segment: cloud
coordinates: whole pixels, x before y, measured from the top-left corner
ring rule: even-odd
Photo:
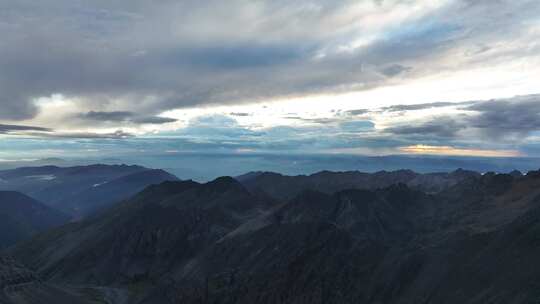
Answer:
[[[135,136],[134,134],[120,130],[113,132],[103,132],[99,133],[95,132],[75,131],[60,131],[49,128],[43,127],[23,125],[12,125],[0,124],[0,134],[8,135],[12,135],[13,137],[22,136],[26,138],[62,139],[122,139],[131,138]],[[112,115],[111,117],[121,116],[117,112],[116,116]]]
[[[490,145],[493,139],[497,139],[497,143],[515,144],[536,139],[532,137],[536,132],[540,132],[540,95],[526,95],[509,98],[481,101],[470,101],[455,103],[433,103],[409,105],[397,105],[385,108],[388,111],[412,111],[420,109],[428,109],[432,107],[452,107],[457,112],[440,116],[428,116],[423,119],[390,125],[382,131],[396,136],[423,141],[437,140],[442,141],[454,140],[484,142],[483,145]]]
[[[82,119],[97,121],[112,121],[114,122],[125,121],[132,118],[134,115],[134,113],[125,111],[114,111],[110,112],[94,111],[88,111],[90,112],[80,114],[79,117]]]
[[[239,151],[250,151],[254,153],[287,153],[291,152],[300,153],[307,151],[311,153],[321,153],[326,150],[337,147],[345,147],[380,144],[384,146],[384,141],[377,143],[369,139],[361,139],[358,135],[373,131],[374,124],[369,121],[361,121],[345,122],[315,125],[311,124],[292,126],[284,125],[265,128],[252,128],[241,125],[233,118],[227,115],[204,115],[190,120],[187,126],[176,131],[156,135],[166,146],[163,150],[184,152],[189,151],[200,151],[206,153],[235,153]]]
[[[361,138],[368,133],[374,131],[374,123],[366,120],[350,121],[340,121],[329,123],[318,122],[317,124],[309,124],[294,126],[283,125],[266,128],[259,128],[255,129],[240,125],[234,118],[224,115],[205,115],[191,120],[186,128],[180,129],[167,135],[171,138],[187,141],[191,144],[184,143],[180,146],[167,147],[171,150],[184,151],[188,146],[190,150],[209,149],[222,152],[243,151],[274,153],[305,152],[318,153],[335,148],[379,145],[384,146],[388,144],[392,145],[389,140],[382,140],[376,144],[375,138]]]
[[[0,54],[0,119],[20,120],[33,118],[41,109],[34,104],[36,98],[58,94],[77,99],[87,111],[129,109],[137,116],[152,117],[175,108],[248,103],[323,93],[340,93],[393,85],[398,79],[403,82],[452,70],[462,70],[495,62],[514,56],[534,57],[538,54],[528,46],[538,35],[531,29],[540,7],[538,1],[526,0],[517,2],[497,1],[466,2],[462,1],[331,1],[226,1],[164,1],[157,3],[146,1],[102,1],[88,5],[83,2],[64,0],[56,1],[46,0],[22,4],[6,0],[0,0],[0,7],[10,13],[2,15]],[[470,53],[479,45],[493,48],[480,54]],[[159,119],[151,118],[138,123],[163,123]],[[506,49],[497,51],[496,45],[504,45]],[[460,58],[449,65],[448,58]]]
[[[519,96],[514,98],[493,100],[474,104],[465,108],[465,110],[472,111],[474,115],[469,116],[466,120],[470,127],[479,129],[487,135],[494,138],[511,137],[522,139],[534,131],[540,131],[540,95],[531,95],[527,96]]]
[[[286,116],[282,118],[292,120],[296,120],[312,124],[322,124],[322,125],[338,123],[343,121],[344,120],[338,117],[333,117],[327,118],[329,117],[312,118],[296,116]]]
[[[406,104],[399,104],[381,108],[382,111],[391,112],[414,111],[445,107],[454,107],[458,106],[475,104],[477,101],[468,101],[464,102],[434,102],[428,103],[410,104],[404,105]]]
[[[429,118],[422,122],[410,122],[405,125],[389,127],[384,131],[397,135],[437,136],[443,138],[456,138],[480,140],[497,138],[501,141],[523,141],[535,131],[540,131],[540,96],[536,94],[484,101],[471,101],[456,103],[444,103],[390,106],[390,111],[414,110],[428,108],[435,106],[452,106],[461,112],[455,114]]]
[[[121,130],[117,130],[117,131],[109,133],[104,133],[82,132],[58,132],[42,134],[27,133],[27,135],[47,138],[64,139],[125,139],[134,137],[134,135],[130,133]]]
[[[110,133],[77,132],[58,132],[52,129],[48,128],[32,126],[18,125],[8,125],[0,124],[0,134],[11,135],[18,135],[27,137],[46,138],[56,138],[91,139],[121,139],[130,138],[134,136],[133,134],[120,130]]]
[[[411,124],[396,126],[385,129],[385,133],[386,132],[396,135],[404,135],[408,136],[410,135],[419,136],[423,137],[428,138],[432,136],[443,138],[452,138],[456,136],[459,131],[464,129],[468,126],[450,117],[439,117],[434,119],[417,125]]]
[[[91,111],[77,115],[78,118],[85,120],[97,121],[102,122],[123,122],[141,124],[162,124],[176,122],[177,119],[155,116],[139,116],[135,113],[126,111],[113,111],[109,112],[97,111]]]
[[[370,113],[369,119],[350,115],[345,111],[338,113],[334,112],[332,117],[310,117],[310,113],[294,112],[295,116],[278,117],[301,121],[301,124],[286,124],[266,127],[241,119],[242,124],[236,120],[236,116],[229,113],[196,116],[187,121],[187,126],[171,131],[144,135],[144,139],[157,138],[163,140],[163,151],[168,150],[231,153],[243,151],[282,153],[294,151],[317,151],[321,153],[348,153],[352,151],[362,151],[366,153],[407,153],[399,147],[409,147],[420,145],[435,147],[453,147],[460,150],[462,154],[475,151],[521,151],[536,154],[538,149],[534,146],[535,138],[540,136],[540,124],[536,123],[540,113],[538,94],[512,98],[483,101],[471,101],[455,103],[434,103],[402,106],[398,105],[400,109],[417,109],[438,106],[448,107],[449,111],[443,115],[426,115],[413,118],[408,116],[395,116],[384,111],[372,110],[350,110],[354,113]],[[88,139],[133,139],[135,135],[126,131],[104,132],[55,130],[39,127],[2,125],[3,133],[47,138]],[[131,124],[136,119],[141,119],[134,112],[124,111],[90,111],[80,114],[79,119],[103,122],[123,122]],[[256,122],[261,114],[254,112],[249,119]],[[433,150],[433,154],[450,152],[441,150]]]
[[[350,0],[248,1],[239,0],[223,1],[97,1],[90,6],[86,2],[65,0],[21,1],[0,0],[0,22],[0,124],[0,133],[49,138],[83,139],[110,144],[111,139],[119,139],[120,145],[144,150],[154,135],[161,150],[227,152],[243,150],[283,152],[370,150],[388,152],[419,144],[474,150],[538,149],[532,139],[539,143],[539,96],[480,101],[464,96],[454,100],[474,100],[467,102],[426,102],[412,105],[403,103],[442,100],[424,98],[432,93],[394,94],[393,87],[413,91],[419,87],[439,90],[437,79],[448,77],[465,86],[474,84],[475,90],[488,91],[509,71],[519,75],[506,85],[505,96],[514,93],[514,86],[535,89],[534,77],[522,76],[520,68],[526,66],[536,71],[536,64],[540,59],[538,17],[540,2],[534,0],[512,1],[354,1]],[[321,96],[334,108],[353,109],[329,114],[328,104],[300,107],[291,104],[309,95]],[[369,100],[361,98],[334,104],[333,95],[370,89],[364,96],[382,96],[387,98]],[[67,107],[39,101],[58,94],[71,103]],[[137,147],[135,135],[148,130],[170,130],[144,136],[145,143]],[[270,107],[265,110],[258,106],[227,108],[221,106],[262,102]],[[468,77],[479,69],[485,70],[486,79]],[[181,123],[163,113],[178,108],[196,108],[171,112]],[[220,105],[215,111],[227,115],[198,115],[211,112],[213,105]],[[286,99],[283,108],[270,102]],[[422,96],[417,100],[402,100],[411,96]],[[390,97],[394,98],[396,105],[388,106]]]
[[[345,121],[340,123],[339,126],[343,131],[350,132],[364,132],[371,131],[374,129],[375,125],[373,122],[365,120],[360,120],[362,121]]]
[[[245,117],[250,116],[250,114],[249,113],[241,112],[232,112],[228,114],[232,116]]]
[[[468,127],[460,122],[450,117],[440,117],[429,121],[425,122],[418,125],[410,124],[392,127],[385,129],[385,131],[395,135],[402,135],[409,136],[411,135],[425,137],[427,140],[429,137],[450,138],[456,137],[457,133],[462,130]]]
[[[177,121],[177,119],[165,117],[153,116],[143,116],[141,117],[136,117],[132,119],[133,122],[139,124],[161,124],[172,123]]]
[[[46,132],[52,132],[53,130],[49,128],[39,127],[34,126],[16,125],[10,125],[0,124],[0,134],[7,134],[23,132],[27,131]]]
[[[351,110],[345,111],[345,115],[346,114],[354,116],[357,116],[366,114],[370,112],[370,110],[366,109],[354,109],[356,110]]]
[[[235,143],[251,141],[255,137],[259,136],[260,133],[239,125],[235,119],[226,115],[214,114],[216,115],[205,115],[196,117],[190,120],[186,127],[174,132],[174,136],[179,136],[201,142],[230,143]]]
[[[383,74],[388,77],[393,77],[403,73],[411,70],[413,68],[409,67],[403,66],[399,64],[394,64],[383,68],[379,71]]]

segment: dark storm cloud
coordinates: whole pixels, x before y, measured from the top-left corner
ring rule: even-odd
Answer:
[[[136,117],[131,120],[135,123],[142,124],[162,124],[176,122],[177,120],[178,119],[164,117],[152,116],[143,117],[145,116],[141,117]]]
[[[421,123],[416,125],[412,124],[391,127],[386,129],[385,131],[394,135],[417,136],[428,138],[430,137],[449,138],[454,138],[460,130],[467,128],[465,124],[450,117],[439,117],[430,121]]]
[[[199,68],[207,67],[213,70],[230,70],[261,67],[286,64],[295,60],[299,60],[312,50],[306,49],[297,49],[292,46],[282,45],[250,45],[222,46],[215,46],[202,48],[186,49],[181,48],[172,50],[167,54],[162,54],[162,62],[166,62],[174,66],[180,65],[185,66],[187,65]]]
[[[135,113],[127,111],[113,111],[109,112],[97,111],[90,111],[90,112],[79,114],[77,117],[84,120],[87,120],[103,122],[129,122],[139,124],[162,124],[176,122],[176,119],[156,116],[139,116]]]
[[[470,105],[476,103],[476,101],[469,101],[465,102],[441,102],[423,103],[419,104],[401,105],[394,105],[387,107],[380,108],[382,111],[391,112],[413,111],[418,110],[424,110],[428,109],[444,107],[448,107],[464,105]]]
[[[33,126],[17,125],[10,125],[0,124],[0,134],[7,134],[15,132],[28,131],[47,132],[51,132],[54,130],[47,128]]]
[[[463,5],[462,1],[432,9],[409,20],[399,27],[391,26],[368,46],[343,52],[354,40],[371,33],[370,25],[359,24],[351,27],[351,20],[361,20],[369,11],[363,11],[356,1],[220,1],[99,1],[87,6],[86,2],[62,0],[58,1],[0,0],[0,119],[22,120],[34,117],[39,112],[32,99],[57,93],[76,98],[88,109],[129,109],[139,117],[151,117],[173,108],[198,106],[204,104],[233,104],[318,93],[337,93],[383,86],[395,75],[411,77],[422,71],[418,67],[428,62],[430,71],[438,67],[437,57],[474,42],[486,45],[516,38],[529,30],[522,25],[535,18],[540,7],[539,1],[486,1],[473,5]],[[400,2],[379,2],[380,12],[407,9]],[[141,119],[140,123],[164,123],[165,119]],[[421,7],[429,7],[428,2],[415,1]]]
[[[42,134],[40,133],[35,133],[29,132],[23,135],[40,137],[54,139],[125,139],[134,137],[134,135],[130,133],[122,131],[123,130],[119,130],[111,133],[104,133],[82,132],[55,132]]]
[[[388,107],[386,111],[408,111],[443,106],[453,106],[464,112],[457,114],[431,117],[427,120],[417,122],[413,121],[403,125],[393,126],[385,129],[386,133],[402,136],[413,136],[418,139],[424,137],[428,139],[435,137],[442,139],[480,140],[486,137],[499,139],[501,141],[509,140],[516,141],[523,141],[535,131],[540,131],[540,95],[527,95],[510,98],[485,101],[473,101],[457,103],[437,103],[410,105],[400,105]]]
[[[467,120],[470,127],[480,129],[488,135],[492,137],[511,136],[516,136],[520,137],[525,136],[534,131],[540,131],[540,95],[530,95],[528,96],[523,96],[507,99],[502,99],[487,101],[475,104],[465,108],[467,110],[472,111],[475,115],[470,116]]]
[[[100,121],[111,121],[116,122],[121,121],[125,121],[132,118],[134,115],[134,113],[125,111],[117,111],[107,112],[89,111],[91,112],[84,113],[79,115],[80,118],[89,120]]]
[[[18,135],[34,137],[49,138],[56,138],[63,139],[67,138],[90,139],[121,139],[133,137],[133,134],[128,133],[121,130],[115,132],[109,133],[76,132],[57,132],[52,129],[48,128],[32,126],[18,125],[8,125],[0,124],[0,134],[14,135]]]

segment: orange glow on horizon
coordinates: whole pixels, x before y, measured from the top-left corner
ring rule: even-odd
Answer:
[[[414,154],[444,155],[459,156],[491,157],[518,157],[523,155],[520,151],[514,150],[495,150],[477,149],[473,149],[457,148],[449,146],[441,146],[419,145],[414,145],[410,146],[399,147],[399,151],[403,153]]]

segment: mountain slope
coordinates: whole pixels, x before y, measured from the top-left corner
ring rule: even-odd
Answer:
[[[232,178],[220,178],[204,185],[190,181],[167,182],[149,187],[131,199],[98,216],[53,230],[12,248],[10,252],[49,282],[57,284],[81,284],[114,288],[130,294],[130,303],[296,303],[406,303],[506,303],[527,304],[538,298],[538,280],[540,273],[536,257],[539,253],[540,191],[540,172],[531,172],[525,176],[514,174],[486,174],[463,179],[437,193],[426,193],[403,184],[395,184],[375,190],[349,189],[330,194],[306,189],[286,203],[259,197]]]
[[[42,304],[46,303],[65,304],[95,304],[112,303],[119,304],[126,303],[122,292],[116,289],[111,288],[82,286],[76,287],[69,286],[69,287],[52,284],[44,281],[34,272],[29,270],[9,256],[0,256],[0,304]]]
[[[69,217],[56,210],[52,209],[33,199],[23,194],[12,191],[0,191],[0,248],[6,247],[14,244],[19,241],[26,239],[38,232],[44,231],[50,228],[62,225],[68,221]]]
[[[228,271],[230,261],[249,266],[251,274],[263,271],[272,274],[293,262],[297,255],[315,255],[314,261],[331,263],[326,266],[331,273],[340,273],[344,268],[334,268],[342,258],[349,257],[353,261],[379,259],[388,245],[405,241],[414,231],[414,222],[401,216],[421,209],[429,198],[402,185],[379,191],[350,190],[331,195],[307,191],[286,205],[253,197],[240,183],[231,178],[220,178],[207,184],[198,184],[194,182],[169,182],[149,187],[131,200],[116,207],[99,218],[95,217],[80,223],[74,223],[20,245],[11,252],[46,278],[58,283],[109,285],[132,289],[134,285],[145,286],[146,292],[135,297],[154,304],[163,287],[168,295],[167,282],[185,282],[196,287],[178,296],[187,297],[196,290],[210,269]],[[269,223],[243,233],[243,224],[269,217]],[[315,271],[320,266],[312,265],[311,258],[305,266]],[[289,249],[270,250],[275,245]],[[306,284],[299,277],[299,284]]]
[[[259,215],[271,207],[271,203],[253,196],[240,184],[232,178],[220,178],[205,184],[200,184],[192,181],[168,182],[149,187],[130,200],[115,207],[99,216],[92,217],[80,223],[74,223],[38,237],[16,248],[14,254],[19,258],[48,279],[60,282],[89,283],[102,285],[115,284],[133,284],[139,282],[148,283],[161,277],[172,268],[181,266],[244,222]]]
[[[331,195],[312,191],[306,191],[287,204],[273,212],[267,224],[247,233],[235,233],[217,243],[177,275],[180,279],[177,285],[155,292],[142,303],[151,303],[162,294],[176,297],[179,302],[194,303],[203,300],[210,302],[219,301],[226,303],[316,303],[323,301],[334,303],[358,303],[366,297],[356,286],[367,284],[391,247],[408,242],[416,231],[416,225],[420,218],[412,214],[422,214],[426,204],[430,204],[430,198],[403,185],[398,185],[378,191],[348,190]],[[403,216],[410,213],[411,218]]]
[[[277,220],[249,233],[237,234],[217,244],[194,263],[178,283],[158,291],[144,303],[150,303],[162,293],[188,304],[203,301],[229,303],[480,303],[532,303],[538,299],[538,280],[540,273],[535,256],[540,248],[538,239],[540,216],[540,181],[532,174],[524,178],[510,178],[506,175],[488,175],[479,179],[460,183],[442,196],[424,197],[402,187],[375,192],[347,191],[330,196],[320,193],[306,192],[275,212]],[[475,211],[461,221],[455,221],[451,216],[465,214],[464,207]],[[342,214],[343,206],[354,206]]]

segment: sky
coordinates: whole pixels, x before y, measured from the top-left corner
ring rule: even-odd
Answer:
[[[502,158],[540,158],[540,2],[536,0],[435,0],[296,1],[234,0],[229,1],[61,0],[0,0],[0,162],[30,160],[51,157],[67,157],[152,159],[155,155],[179,158],[187,154],[216,155],[290,155],[378,156],[385,155]]]

